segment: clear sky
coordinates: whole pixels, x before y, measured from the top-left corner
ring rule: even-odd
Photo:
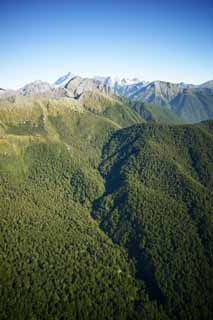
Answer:
[[[101,0],[97,1],[65,0],[0,0],[0,87],[7,88],[17,88],[28,82],[39,79],[53,81],[68,71],[85,76],[104,75],[131,77],[138,77],[145,80],[163,80],[175,82],[182,82],[199,83],[213,79],[213,0],[122,0]]]

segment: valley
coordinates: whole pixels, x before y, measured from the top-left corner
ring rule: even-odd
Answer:
[[[212,294],[211,278],[212,274],[212,248],[213,124],[211,120],[195,124],[187,124],[171,111],[149,103],[131,102],[102,84],[91,83],[77,80],[74,87],[70,82],[63,87],[51,88],[37,83],[27,87],[18,94],[9,94],[0,99],[0,212],[1,216],[0,255],[0,311],[2,319],[174,319],[210,319],[212,314],[211,304]]]

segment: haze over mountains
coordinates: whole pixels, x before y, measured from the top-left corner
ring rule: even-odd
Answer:
[[[145,102],[153,105],[157,105],[157,109],[161,108],[162,112],[169,110],[186,123],[194,123],[213,118],[213,80],[204,83],[200,85],[196,85],[183,83],[173,83],[162,81],[154,81],[152,82],[142,81],[136,78],[130,79],[123,78],[121,79],[115,79],[111,77],[101,77],[97,76],[93,78],[84,78],[73,74],[70,72],[56,80],[53,84],[41,81],[35,81],[26,85],[22,88],[18,90],[8,90],[0,89],[0,99],[11,97],[20,96],[36,96],[54,98],[59,98],[66,97],[76,99],[80,98],[82,94],[90,91],[107,95],[113,95],[126,97],[130,101],[132,105],[137,105],[137,110],[143,108]]]

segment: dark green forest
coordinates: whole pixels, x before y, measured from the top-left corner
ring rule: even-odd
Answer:
[[[28,98],[12,103],[1,103],[0,110],[0,320],[83,319],[143,319],[147,320],[162,319],[212,319],[212,256],[213,160],[213,120],[193,125],[169,125],[158,123],[153,119],[149,122],[125,103],[89,95],[81,103],[65,100],[39,100],[35,102]]]

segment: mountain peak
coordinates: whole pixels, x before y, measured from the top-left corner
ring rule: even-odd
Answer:
[[[58,78],[54,83],[55,86],[65,86],[75,75],[73,73],[69,72],[68,73]]]
[[[34,95],[42,93],[48,91],[52,89],[52,86],[47,82],[39,80],[36,80],[26,85],[19,90],[20,94],[25,96],[26,95]]]

